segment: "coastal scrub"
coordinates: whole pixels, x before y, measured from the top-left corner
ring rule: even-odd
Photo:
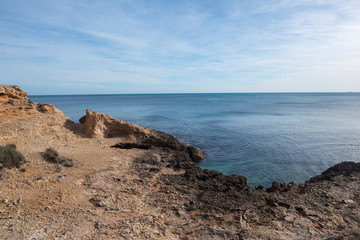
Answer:
[[[59,164],[66,167],[72,167],[78,164],[77,163],[71,159],[65,157],[59,156],[59,155],[56,150],[55,150],[52,148],[47,148],[46,151],[41,154],[45,161],[56,164]]]
[[[19,168],[20,166],[26,162],[26,161],[23,155],[16,150],[16,145],[14,144],[10,144],[5,146],[0,146],[0,169],[5,168],[10,168],[15,167]]]

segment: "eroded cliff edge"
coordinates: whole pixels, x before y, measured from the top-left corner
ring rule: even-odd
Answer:
[[[241,176],[225,176],[215,171],[201,169],[193,162],[202,159],[201,150],[182,144],[171,135],[115,119],[105,114],[87,111],[80,124],[73,123],[59,110],[52,105],[29,102],[25,91],[16,86],[0,85],[0,145],[14,144],[27,161],[18,168],[2,168],[0,184],[0,236],[4,239],[359,239],[360,202],[360,163],[345,162],[334,166],[303,184],[286,183],[274,183],[270,189],[250,189],[246,183],[246,178]],[[53,148],[61,155],[80,163],[73,167],[65,167],[44,161],[42,154],[47,148]]]

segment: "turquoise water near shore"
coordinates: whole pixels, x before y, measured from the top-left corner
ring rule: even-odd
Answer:
[[[203,168],[217,170],[225,174],[235,174],[247,176],[250,186],[261,185],[270,186],[272,181],[288,182],[293,181],[300,183],[320,173],[332,165],[344,161],[360,162],[360,93],[234,93],[232,94],[140,94],[118,95],[78,95],[56,96],[29,96],[32,101],[52,104],[59,108],[72,120],[77,122],[80,117],[84,115],[86,109],[106,113],[114,117],[175,135],[182,141],[199,147],[205,152],[206,157],[199,165]]]

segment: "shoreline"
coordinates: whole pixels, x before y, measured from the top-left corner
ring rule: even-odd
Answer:
[[[86,108],[106,113],[116,118],[169,133],[179,138],[183,142],[197,146],[207,153],[207,158],[199,164],[202,168],[216,170],[228,175],[233,174],[244,175],[248,177],[248,183],[253,187],[259,184],[269,188],[273,181],[302,183],[342,160],[358,162],[356,143],[359,139],[360,128],[354,124],[360,115],[356,110],[356,100],[350,96],[345,97],[337,96],[326,97],[322,95],[305,97],[293,95],[285,96],[248,96],[238,97],[229,95],[219,96],[198,96],[194,97],[188,96],[142,96],[124,97],[118,96],[96,97],[79,97],[33,98],[35,102],[49,103],[59,108],[72,120],[76,122],[83,116]],[[265,101],[264,105],[260,104]]]
[[[0,235],[7,239],[19,238],[56,239],[204,239],[359,239],[360,163],[340,163],[302,184],[276,182],[268,189],[248,187],[245,177],[233,175],[226,176],[216,171],[202,169],[193,162],[201,160],[201,152],[180,142],[171,135],[115,119],[105,114],[88,111],[81,124],[72,123],[60,110],[51,105],[31,103],[22,89],[9,87],[8,94],[3,89],[0,117],[1,131],[0,145],[15,143],[19,152],[23,154],[27,161],[21,168],[2,169],[0,201],[1,221],[4,227],[0,229]],[[61,155],[79,162],[79,166],[58,169],[57,165],[45,162],[40,155],[49,147],[53,147]]]

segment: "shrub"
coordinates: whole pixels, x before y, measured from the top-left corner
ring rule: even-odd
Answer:
[[[16,145],[14,144],[10,144],[6,146],[0,146],[0,169],[3,168],[10,168],[15,167],[19,168],[20,166],[26,162],[26,161],[22,154],[17,151],[16,149]]]
[[[58,160],[59,156],[57,152],[52,148],[48,148],[43,154],[42,152],[42,157],[48,162],[54,163],[58,163]]]
[[[42,157],[43,157],[45,161],[56,164],[58,164],[62,165],[66,167],[72,167],[78,164],[77,163],[71,159],[64,157],[59,156],[59,154],[53,148],[49,148],[44,152],[42,153]]]

